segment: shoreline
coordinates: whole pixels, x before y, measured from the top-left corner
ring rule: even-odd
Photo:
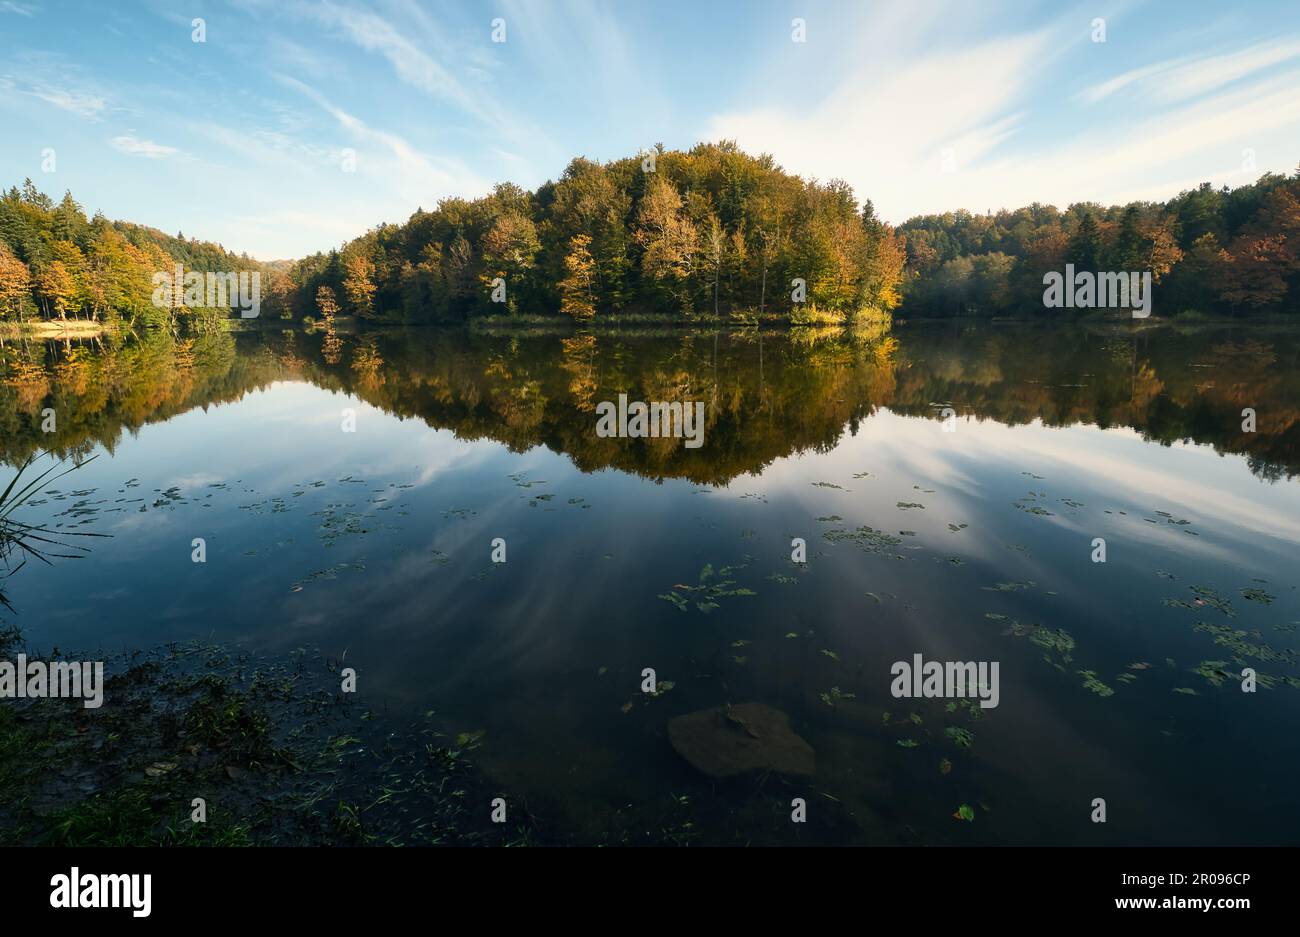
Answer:
[[[477,317],[458,322],[417,324],[338,317],[332,331],[345,335],[408,330],[464,329],[472,334],[499,335],[602,333],[700,330],[734,332],[772,332],[830,328],[846,330],[918,326],[1020,325],[1043,326],[1067,325],[1101,327],[1109,330],[1144,331],[1173,327],[1181,331],[1206,328],[1289,328],[1300,324],[1300,317],[1284,315],[1246,317],[1214,316],[1133,318],[1083,315],[1070,317],[1018,316],[912,316],[898,312],[855,323],[848,319],[822,315],[801,323],[786,315],[767,314],[760,318],[713,316],[690,317],[669,313],[633,313],[578,320],[558,315],[525,314]],[[30,339],[48,340],[96,338],[124,331],[118,323],[79,319],[30,322],[0,322],[0,341]],[[223,321],[223,329],[233,334],[288,330],[310,334],[327,331],[321,322],[306,320],[232,318]]]
[[[79,319],[45,320],[38,322],[8,322],[0,323],[0,338],[38,338],[47,339],[95,337],[116,331],[116,327],[99,321]]]

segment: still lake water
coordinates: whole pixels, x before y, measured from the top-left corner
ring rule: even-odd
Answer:
[[[1295,777],[1300,765],[1300,561],[1300,333],[1261,328],[1125,331],[1064,326],[916,324],[866,338],[825,333],[487,336],[435,331],[348,336],[279,332],[207,336],[183,343],[155,334],[117,346],[7,344],[0,352],[0,457],[8,467],[52,443],[39,429],[43,407],[57,410],[56,450],[100,458],[41,491],[22,519],[102,534],[87,558],[49,568],[30,564],[6,584],[31,647],[114,651],[194,638],[236,643],[263,654],[315,646],[357,668],[368,706],[435,716],[447,732],[485,732],[472,756],[503,786],[579,841],[597,841],[612,828],[671,826],[701,842],[999,843],[1293,843],[1300,840]],[[762,702],[784,712],[817,753],[814,779],[716,783],[694,771],[668,743],[669,718],[726,703]],[[890,665],[920,652],[926,659],[1000,662],[1000,705],[982,712],[890,696]],[[597,438],[593,406],[625,392],[633,400],[705,400],[705,444]],[[645,667],[674,686],[653,699],[639,692]],[[790,824],[790,799],[803,795],[817,823]],[[1242,667],[1260,672],[1258,693],[1241,692]],[[793,537],[807,540],[807,564],[790,562]],[[206,539],[207,563],[190,562],[194,537]],[[1090,822],[1095,797],[1106,799],[1107,823]],[[507,541],[507,563],[489,560],[496,537]],[[1241,431],[1244,407],[1257,411],[1256,433]],[[1097,537],[1106,539],[1106,563],[1091,561]],[[976,811],[970,824],[951,817],[965,803]],[[955,431],[945,432],[942,408],[956,411]]]

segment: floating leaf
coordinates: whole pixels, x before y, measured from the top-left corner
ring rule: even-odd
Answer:
[[[1261,589],[1251,587],[1239,590],[1241,595],[1247,600],[1266,605],[1271,604],[1277,598]]]
[[[457,747],[468,750],[472,750],[478,748],[486,734],[486,730],[479,730],[472,732],[463,732],[458,734],[456,740]]]
[[[1010,582],[1001,582],[993,586],[982,587],[985,591],[1008,592],[1012,592],[1024,590],[1037,586],[1034,581],[1014,581]]]
[[[1080,675],[1084,677],[1084,687],[1102,697],[1108,697],[1114,694],[1113,689],[1101,682],[1094,671],[1088,670],[1076,671]]]
[[[974,736],[972,732],[960,727],[947,727],[944,734],[960,748],[968,748],[972,746],[974,741]]]

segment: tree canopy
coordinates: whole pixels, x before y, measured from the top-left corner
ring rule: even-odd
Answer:
[[[1204,183],[1165,202],[1142,202],[1106,207],[1093,203],[1073,203],[1063,212],[1050,205],[1035,204],[1016,210],[977,215],[962,211],[911,218],[897,229],[906,241],[907,269],[902,312],[920,316],[1001,315],[1042,309],[1043,275],[1072,263],[1077,271],[1151,271],[1158,315],[1188,312],[1230,315],[1300,313],[1300,169],[1292,177],[1266,173],[1254,183],[1233,190]]]
[[[573,160],[558,179],[529,192],[504,182],[479,199],[444,198],[432,211],[418,210],[404,225],[382,225],[336,250],[300,260],[278,280],[279,312],[289,318],[320,314],[313,302],[322,284],[344,299],[342,311],[367,318],[411,324],[463,321],[481,315],[512,313],[565,316],[586,320],[626,311],[660,312],[692,318],[749,310],[793,316],[842,316],[864,309],[887,310],[897,302],[904,258],[902,241],[875,217],[869,202],[861,208],[847,183],[807,181],[784,172],[768,155],[753,157],[726,141],[682,151],[656,150],[602,164],[580,157]],[[792,299],[795,278],[807,284],[799,302]]]
[[[153,302],[155,273],[171,273],[179,262],[186,271],[207,272],[263,271],[267,267],[243,255],[236,255],[211,242],[168,235],[156,229],[121,221],[110,221],[98,212],[90,219],[68,191],[57,204],[27,179],[21,188],[14,186],[0,196],[0,322],[39,316],[47,318],[85,317],[107,321],[128,319],[150,324],[166,324],[178,316],[195,316],[204,310],[185,308],[158,308]]]

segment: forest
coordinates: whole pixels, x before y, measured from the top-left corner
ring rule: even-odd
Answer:
[[[479,200],[445,199],[432,211],[419,210],[403,225],[382,225],[335,251],[303,259],[272,284],[270,302],[293,318],[313,315],[335,301],[341,311],[366,319],[413,324],[459,321],[488,314],[553,314],[585,321],[615,313],[648,312],[691,319],[776,314],[798,321],[890,309],[898,302],[904,259],[902,239],[876,218],[869,200],[861,209],[851,187],[840,181],[810,182],[782,171],[768,155],[753,158],[726,141],[682,152],[663,149],[603,164],[574,158],[559,179],[530,192],[505,182]],[[807,296],[792,302],[795,278],[803,279]]]
[[[1254,183],[1234,189],[1213,187],[1206,182],[1165,202],[1142,202],[1107,207],[1092,203],[1073,203],[1063,212],[1050,205],[1035,204],[1020,209],[979,215],[961,211],[911,218],[898,228],[907,252],[903,312],[920,317],[1023,315],[1030,312],[1053,317],[1064,310],[1043,310],[1043,275],[1071,263],[1080,271],[1151,271],[1154,288],[1154,314],[1158,317],[1235,316],[1300,313],[1300,168],[1292,177],[1266,173]]]
[[[229,310],[211,310],[182,307],[178,296],[175,309],[154,305],[154,274],[172,271],[178,262],[188,270],[208,272],[268,271],[268,266],[213,244],[128,222],[109,220],[98,212],[90,219],[68,191],[57,204],[28,180],[0,195],[0,323],[34,319],[88,319],[111,325],[120,322],[150,326],[175,326],[183,318],[191,325],[230,315]]]
[[[1043,309],[1043,275],[1072,262],[1078,270],[1151,271],[1156,317],[1277,315],[1300,311],[1300,170],[1291,177],[1271,173],[1236,189],[1205,184],[1162,203],[1040,205],[979,215],[964,211],[915,217],[893,229],[842,180],[805,180],[782,170],[770,155],[750,156],[726,140],[681,151],[663,148],[602,164],[579,157],[559,177],[530,192],[507,182],[478,199],[448,198],[398,224],[382,224],[336,249],[291,262],[260,263],[215,244],[86,213],[68,192],[58,204],[28,181],[0,196],[0,322],[72,317],[160,325],[207,321],[230,312],[154,306],[152,277],[179,262],[194,271],[262,271],[262,316],[300,321],[349,316],[378,324],[451,324],[486,316],[549,316],[581,322],[637,314],[688,321],[783,319],[797,324],[853,321],[857,317],[1061,316],[1075,311]]]

